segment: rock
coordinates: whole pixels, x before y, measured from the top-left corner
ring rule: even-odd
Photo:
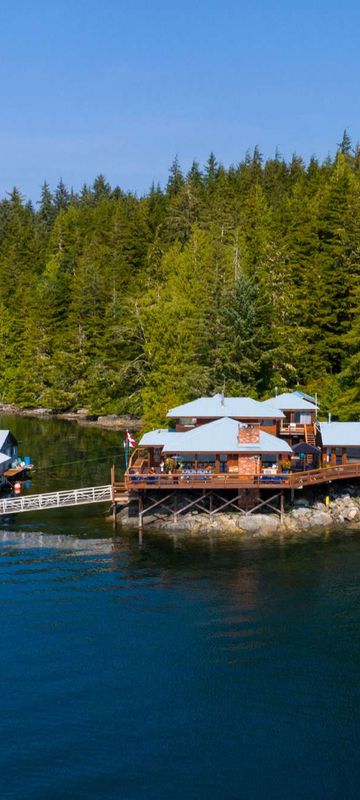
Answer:
[[[332,519],[330,514],[323,511],[317,511],[312,514],[311,521],[311,526],[316,527],[327,527],[332,524]]]
[[[321,511],[326,511],[327,507],[325,504],[319,501],[317,502],[315,502],[312,507],[314,510]]]
[[[294,519],[298,519],[307,518],[311,512],[307,507],[299,507],[301,508],[297,508],[293,509],[290,513],[290,516]]]
[[[280,523],[280,519],[277,515],[257,514],[253,514],[249,515],[242,515],[238,517],[237,526],[242,530],[251,533],[262,535],[268,535],[274,533],[279,529]]]
[[[310,502],[307,498],[303,497],[299,497],[294,500],[294,506],[297,507],[304,507],[308,508],[310,506]]]
[[[349,521],[354,520],[357,516],[359,512],[357,508],[355,507],[348,507],[350,508],[346,508],[343,512],[343,515],[344,519]]]

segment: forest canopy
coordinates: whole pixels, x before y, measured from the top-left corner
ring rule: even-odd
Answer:
[[[0,401],[21,406],[46,406],[57,410],[84,407],[96,413],[130,413],[142,415],[146,426],[162,423],[169,406],[224,389],[226,393],[263,398],[277,387],[279,392],[299,388],[319,395],[323,416],[329,410],[341,419],[358,419],[360,408],[360,147],[353,148],[346,131],[335,155],[320,163],[314,156],[307,165],[297,154],[287,163],[279,153],[265,161],[257,147],[237,165],[225,169],[212,153],[203,169],[195,160],[186,175],[176,158],[171,166],[166,189],[153,185],[142,198],[110,186],[102,174],[78,193],[68,190],[61,179],[54,193],[45,182],[37,205],[25,201],[16,187],[0,203]]]

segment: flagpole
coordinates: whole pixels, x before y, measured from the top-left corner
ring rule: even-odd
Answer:
[[[125,470],[127,473],[128,468],[129,458],[129,445],[128,432],[126,431],[124,446],[125,454],[124,452],[125,458]]]

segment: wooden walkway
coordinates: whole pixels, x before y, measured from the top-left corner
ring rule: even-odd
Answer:
[[[103,502],[110,502],[112,499],[112,488],[110,484],[105,486],[74,489],[35,495],[26,495],[19,497],[11,497],[0,499],[0,516],[5,515],[26,512],[91,504]]]

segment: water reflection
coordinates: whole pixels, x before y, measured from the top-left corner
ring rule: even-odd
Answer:
[[[25,515],[0,524],[0,677],[2,688],[0,775],[7,777],[1,796],[10,800],[59,800],[76,797],[136,800],[161,800],[190,798],[214,800],[312,798],[357,798],[360,775],[358,755],[360,723],[359,635],[360,631],[360,538],[355,534],[258,541],[218,536],[167,535],[157,532],[114,531],[101,508],[84,508]],[[65,451],[99,447],[93,433],[73,430],[65,444],[57,427],[51,444]],[[35,426],[38,453],[47,452],[47,427]],[[94,476],[88,463],[82,477],[90,484]]]

